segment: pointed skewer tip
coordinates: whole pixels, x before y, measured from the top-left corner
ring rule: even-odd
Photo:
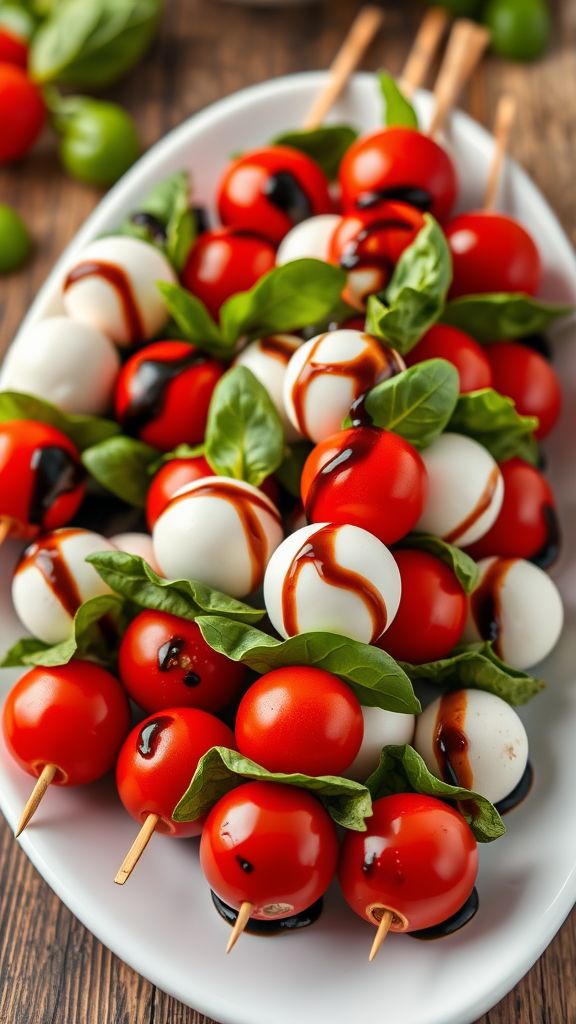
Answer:
[[[241,906],[226,948],[226,954],[230,953],[233,948],[246,927],[254,906],[250,901],[244,901]]]

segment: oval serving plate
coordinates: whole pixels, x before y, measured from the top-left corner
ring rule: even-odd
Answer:
[[[337,891],[330,892],[318,924],[303,932],[270,940],[245,935],[229,958],[224,953],[228,930],[214,910],[198,866],[197,843],[155,836],[129,883],[120,890],[113,882],[115,872],[135,834],[135,824],[121,808],[111,779],[77,791],[53,788],[21,840],[25,852],[61,899],[105,945],[147,978],[178,999],[226,1024],[329,1024],[393,1020],[408,1024],[470,1024],[504,995],[532,965],[553,937],[576,899],[576,818],[573,813],[573,767],[570,759],[576,733],[576,515],[576,483],[570,414],[576,394],[576,341],[571,324],[557,330],[556,364],[565,388],[565,416],[548,449],[551,481],[557,492],[564,529],[564,552],[555,573],[567,603],[567,625],[555,655],[540,670],[550,688],[522,712],[530,738],[535,780],[530,797],[507,817],[508,836],[481,850],[480,909],[471,924],[452,937],[426,943],[403,936],[391,936],[374,965],[367,962],[372,933],[344,904]],[[91,238],[114,229],[154,183],[183,166],[192,170],[196,200],[210,204],[216,180],[231,153],[253,147],[300,122],[316,90],[326,81],[326,73],[306,73],[275,80],[243,91],[194,116],[151,149],[101,203],[76,236],[40,292],[26,322],[60,310],[58,290],[65,268]],[[542,195],[518,167],[509,162],[502,185],[501,206],[524,221],[540,245],[545,267],[542,295],[551,300],[576,302],[576,259],[566,237]],[[447,140],[459,167],[462,208],[480,204],[492,147],[490,136],[467,116],[458,112],[452,119]],[[379,125],[380,103],[373,76],[357,75],[329,119],[350,122],[367,131]],[[0,745],[0,804],[11,826],[15,824],[32,785]],[[9,579],[19,548],[9,543],[0,552],[0,649],[5,650],[22,631],[10,606]],[[424,125],[430,111],[430,95],[421,92],[416,100]],[[17,673],[0,672],[0,696],[4,696]]]

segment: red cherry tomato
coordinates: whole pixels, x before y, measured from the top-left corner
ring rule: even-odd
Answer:
[[[409,793],[385,797],[373,803],[373,816],[367,819],[367,832],[346,831],[341,851],[339,881],[346,901],[359,916],[378,925],[382,909],[389,909],[396,914],[391,926],[393,931],[415,931],[439,924],[457,912],[470,896],[476,879],[478,864],[477,846],[472,833],[463,817],[451,807],[432,797]]]
[[[486,352],[492,371],[494,388],[499,392],[513,399],[520,414],[538,417],[539,425],[535,433],[537,438],[544,438],[551,432],[560,414],[562,402],[562,395],[559,380],[555,372],[546,359],[533,349],[519,343],[511,342],[503,342],[488,346]]]
[[[169,707],[192,707],[216,713],[227,705],[241,690],[246,674],[245,668],[213,650],[205,641],[196,623],[159,611],[147,610],[140,613],[130,624],[123,637],[119,654],[119,674],[131,698],[149,714]]]
[[[405,357],[406,365],[411,366],[423,361],[435,358],[442,358],[452,363],[458,371],[460,382],[460,392],[465,393],[490,387],[492,386],[492,372],[486,352],[470,335],[449,325],[437,324],[428,330],[418,343]]]
[[[250,686],[239,706],[234,727],[239,751],[271,772],[301,773],[309,775],[341,775],[357,756],[363,737],[363,718],[359,701],[347,685],[331,673],[311,667],[297,666],[277,669],[267,673]]]
[[[272,146],[249,152],[232,162],[220,182],[218,190],[218,209],[222,223],[260,234],[277,245],[294,225],[312,216],[332,212],[335,207],[330,195],[328,180],[317,163],[304,153],[286,146]]]
[[[538,250],[533,240],[524,227],[510,217],[488,211],[478,211],[459,215],[448,224],[445,230],[453,260],[453,280],[450,291],[452,297],[473,294],[495,292],[520,292],[534,295],[538,290],[541,278],[541,264]]]
[[[550,565],[558,555],[559,533],[554,495],[544,476],[534,467],[520,458],[513,458],[499,465],[504,483],[504,497],[502,507],[494,525],[480,540],[465,550],[476,560],[491,556],[514,558],[534,559],[543,567]]]
[[[253,903],[252,917],[262,920],[272,920],[299,913],[309,907],[325,893],[335,873],[338,854],[338,842],[335,828],[329,816],[317,799],[307,791],[287,785],[263,782],[249,782],[231,791],[213,807],[206,820],[200,846],[200,861],[205,876],[212,890],[230,907],[238,910],[244,901]]]
[[[394,543],[412,530],[422,513],[427,490],[427,474],[422,458],[416,450],[400,436],[374,427],[358,426],[338,432],[316,445],[304,465],[301,483],[301,495],[309,522],[328,522],[354,525],[367,530],[386,544]]]
[[[403,127],[392,127],[360,137],[347,151],[340,166],[339,178],[342,191],[342,200],[345,211],[383,201],[399,201],[429,212],[440,221],[447,219],[455,201],[457,190],[456,172],[449,156],[433,139],[415,130]]]
[[[130,727],[130,712],[127,697],[119,682],[108,672],[89,662],[74,660],[65,665],[52,668],[35,668],[22,677],[7,696],[3,711],[3,733],[10,753],[25,771],[37,778],[47,764],[55,765],[58,770],[53,781],[56,785],[69,786],[85,784],[95,781],[113,768],[120,747]]]
[[[393,622],[377,645],[397,659],[418,664],[445,658],[461,638],[466,620],[467,604],[464,592],[452,570],[437,558],[425,551],[408,549],[395,549],[393,553],[400,572],[402,588],[400,604]]]
[[[180,823],[172,820],[173,811],[188,787],[200,758],[213,746],[235,747],[233,732],[222,722],[206,711],[190,708],[170,708],[144,719],[128,734],[118,757],[116,778],[119,796],[129,814],[142,824],[151,813],[161,816],[156,830],[179,837],[198,836],[202,830],[203,819]]]
[[[28,55],[28,45],[26,41],[4,25],[0,25],[0,64],[7,64],[16,65],[24,69],[27,67]]]
[[[0,62],[0,164],[5,164],[19,159],[31,148],[42,129],[45,119],[45,107],[40,90],[27,76],[24,70],[13,64]]]
[[[267,239],[240,228],[228,227],[205,232],[198,239],[190,252],[182,274],[182,284],[204,303],[213,317],[217,320],[222,304],[233,294],[250,289],[265,274],[275,266],[275,248]]]
[[[121,371],[117,382],[115,396],[115,416],[127,432],[162,450],[169,450],[182,443],[193,445],[203,441],[209,405],[214,389],[225,369],[220,362],[202,355],[194,346],[182,341],[159,341],[146,346],[130,358]]]
[[[36,421],[20,420],[0,423],[0,521],[8,520],[11,524],[10,535],[31,538],[41,529],[52,530],[65,525],[77,512],[85,493],[85,474],[77,449],[65,435],[51,426]]]

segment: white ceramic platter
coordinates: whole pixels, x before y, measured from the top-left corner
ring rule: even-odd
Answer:
[[[530,739],[536,781],[529,799],[507,817],[508,836],[481,850],[480,909],[474,920],[455,936],[434,942],[419,942],[404,936],[391,936],[374,965],[366,960],[373,932],[332,892],[318,924],[303,932],[269,940],[245,935],[229,958],[223,954],[229,930],[215,912],[198,866],[196,843],[155,836],[129,883],[121,889],[113,884],[114,874],[137,829],[121,808],[110,780],[79,790],[52,789],[20,843],[53,890],[101,941],[148,979],[186,1003],[226,1024],[339,1024],[395,1021],[404,1024],[470,1024],[504,995],[532,965],[558,929],[576,898],[576,823],[572,757],[576,743],[576,514],[576,482],[572,411],[576,406],[576,353],[570,326],[563,326],[556,362],[565,390],[565,417],[549,449],[551,477],[559,498],[565,536],[564,552],[556,573],[567,602],[567,627],[556,654],[541,670],[550,688],[523,712]],[[248,89],[195,116],[155,146],[111,192],[84,225],[39,294],[28,317],[38,318],[58,309],[58,286],[67,264],[92,237],[112,231],[154,183],[183,166],[191,169],[197,201],[209,203],[229,153],[261,145],[280,131],[299,124],[316,90],[326,81],[323,72],[290,76]],[[576,301],[576,261],[563,231],[540,193],[516,165],[506,169],[501,198],[503,207],[525,221],[540,246],[545,266],[544,297]],[[464,114],[454,116],[448,138],[461,174],[461,206],[479,205],[491,152],[491,138]],[[379,124],[380,106],[373,77],[359,74],[331,117],[369,129]],[[0,803],[9,823],[15,825],[32,780],[13,764],[0,742]],[[0,556],[0,647],[3,651],[21,632],[10,605],[8,580],[18,549],[7,544]],[[424,124],[430,109],[430,96],[421,94],[417,102]],[[15,673],[0,673],[0,693],[5,694]]]

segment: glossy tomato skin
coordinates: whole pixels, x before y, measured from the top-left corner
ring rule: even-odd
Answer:
[[[235,726],[237,745],[241,753],[271,771],[312,775],[342,775],[356,757],[362,742],[364,727],[360,704],[350,687],[329,672],[305,666],[295,666],[277,669],[267,673],[250,686],[239,705]]]
[[[200,835],[204,819],[180,823],[172,819],[173,810],[187,789],[200,758],[214,745],[235,749],[234,735],[226,725],[214,716],[202,710],[181,707],[165,709],[145,719],[133,728],[127,737],[119,754],[116,771],[116,781],[120,798],[129,814],[142,824],[150,813],[161,815],[156,830],[178,837],[188,837]]]
[[[286,146],[270,146],[246,153],[231,163],[220,182],[217,197],[219,215],[222,223],[259,234],[277,245],[294,225],[312,216],[333,212],[334,205],[330,195],[328,181],[318,164],[304,153]]]
[[[0,165],[10,163],[22,157],[31,148],[41,131],[45,120],[45,107],[41,92],[22,68],[10,63],[0,63]]]
[[[372,201],[403,201],[429,212],[440,221],[446,220],[455,202],[458,185],[454,166],[448,154],[431,138],[413,129],[402,127],[392,127],[360,137],[347,151],[340,166],[339,176],[344,210],[349,211]]]
[[[260,278],[275,266],[275,249],[271,242],[255,233],[234,227],[224,227],[205,232],[198,239],[191,250],[182,273],[182,284],[204,303],[214,318],[218,318],[221,306],[232,295],[252,288]]]
[[[218,712],[239,694],[244,682],[246,673],[245,667],[225,657],[208,646],[196,623],[157,610],[144,610],[132,621],[123,637],[119,654],[119,674],[131,698],[149,714],[171,707],[191,707],[210,712]]]
[[[458,371],[460,383],[460,390],[462,394],[492,386],[492,370],[485,350],[471,336],[460,330],[448,325],[438,324],[430,328],[413,349],[405,357],[406,365],[411,366],[423,361],[435,358],[442,358],[452,363]]]
[[[539,252],[532,238],[522,225],[510,217],[488,211],[477,211],[458,215],[446,226],[445,231],[453,260],[453,280],[450,291],[451,297],[473,294],[496,292],[520,292],[532,295],[537,293],[541,279],[541,264]]]
[[[558,376],[545,358],[533,349],[516,342],[501,342],[487,347],[486,352],[492,369],[494,389],[512,398],[520,414],[539,417],[539,425],[535,433],[538,438],[543,439],[552,431],[560,414],[562,402],[562,395]]]
[[[28,45],[25,39],[13,32],[6,26],[0,25],[0,64],[5,63],[15,65],[23,69],[27,68],[28,54]]]
[[[197,444],[203,440],[209,406],[215,386],[224,372],[224,366],[218,361],[202,354],[193,346],[183,341],[158,341],[146,346],[129,358],[119,375],[115,393],[115,416],[125,431],[162,450],[168,451],[180,444]]]
[[[457,912],[469,897],[475,883],[478,866],[477,846],[472,833],[463,817],[450,806],[434,798],[417,794],[407,793],[381,798],[373,803],[373,816],[367,819],[367,832],[346,832],[342,846],[338,876],[344,897],[353,910],[361,917],[374,924],[378,923],[378,916],[372,916],[371,911],[382,907],[394,911],[397,916],[390,927],[397,931],[414,931],[437,925]]]
[[[214,806],[207,817],[200,846],[201,867],[211,889],[230,907],[238,909],[245,900],[255,905],[251,917],[262,920],[273,920],[299,913],[310,906],[324,894],[334,876],[338,855],[338,842],[335,828],[329,816],[320,803],[311,793],[295,787],[265,782],[248,782],[231,791]]]
[[[86,784],[95,781],[113,768],[119,749],[129,730],[131,721],[128,699],[118,680],[105,670],[89,662],[74,660],[65,665],[51,668],[35,668],[22,677],[9,693],[3,708],[3,732],[8,749],[21,767],[31,775],[38,776],[47,764],[55,764],[58,769],[53,781],[55,785],[69,786]]]
[[[367,530],[387,545],[399,540],[413,529],[422,512],[427,490],[427,476],[425,466],[418,452],[405,440],[398,435],[375,427],[359,426],[340,431],[316,445],[304,465],[301,484],[301,495],[309,522],[329,522],[354,525]]]
[[[398,611],[391,625],[377,645],[397,659],[418,664],[445,658],[461,638],[466,621],[467,603],[464,592],[452,570],[437,558],[425,551],[399,548],[393,551],[401,576],[402,592]]]

